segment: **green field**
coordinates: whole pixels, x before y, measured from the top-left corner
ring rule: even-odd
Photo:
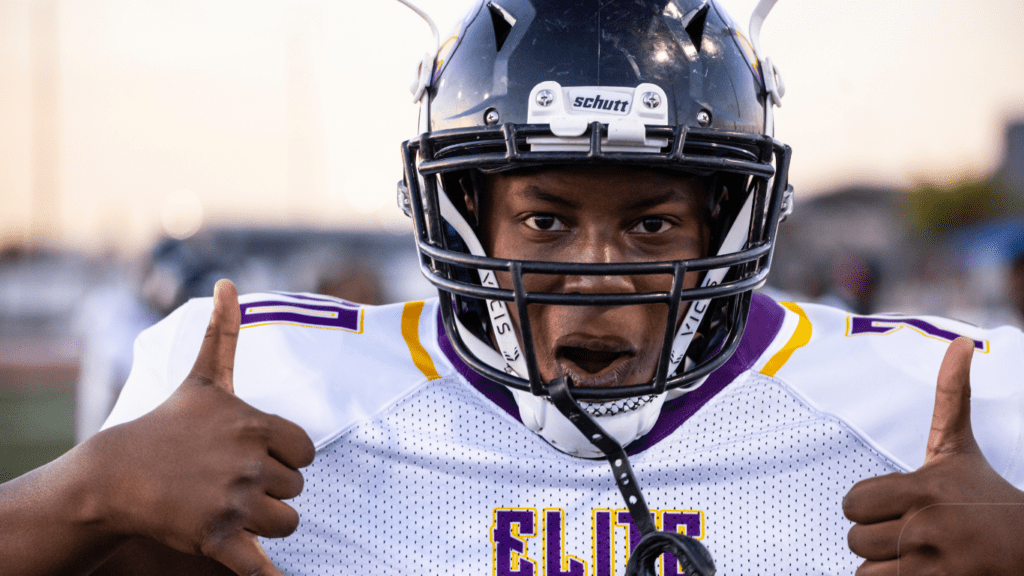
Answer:
[[[0,482],[5,482],[52,460],[72,447],[74,443],[74,391],[20,391],[0,390]]]

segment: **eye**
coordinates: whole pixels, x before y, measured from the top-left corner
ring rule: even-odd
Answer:
[[[565,229],[565,225],[555,216],[544,214],[530,216],[524,220],[525,224],[531,229],[541,231],[559,231]]]
[[[666,219],[659,217],[649,217],[642,220],[630,231],[633,232],[652,234],[664,233],[672,226]]]

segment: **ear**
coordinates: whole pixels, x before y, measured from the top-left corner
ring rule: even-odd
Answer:
[[[476,180],[478,180],[472,176],[471,172],[459,178],[459,184],[462,190],[464,203],[467,214],[467,219],[474,228],[478,227],[480,219]]]
[[[709,179],[707,196],[709,200],[710,218],[711,221],[717,221],[720,217],[723,204],[729,200],[729,191],[726,182],[716,174],[715,176]]]

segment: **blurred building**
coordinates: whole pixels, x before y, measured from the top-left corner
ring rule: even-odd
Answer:
[[[850,187],[796,202],[795,212],[781,227],[768,288],[789,297],[828,304],[856,313],[896,313],[949,317],[987,327],[1009,324],[1024,325],[1024,319],[1013,306],[1013,261],[1024,253],[1024,217],[1020,214],[1024,201],[1024,189],[1013,189],[1009,184],[1014,170],[1024,165],[1024,125],[1008,128],[1007,156],[1000,174],[990,179],[969,179],[946,185],[924,184],[910,191],[871,187]]]
[[[892,295],[897,291],[900,278],[896,271],[918,255],[908,239],[908,232],[902,216],[903,193],[889,188],[867,187],[852,187],[804,200],[797,198],[794,214],[781,225],[769,285],[796,298],[826,303],[856,313],[872,313],[892,306]]]
[[[1024,197],[1024,120],[1008,124],[1006,131],[1003,161],[998,172],[999,177],[1007,183],[1012,190],[1016,192],[1019,196]]]

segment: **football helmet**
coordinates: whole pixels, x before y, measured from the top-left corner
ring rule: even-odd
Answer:
[[[419,136],[403,143],[404,177],[399,184],[399,205],[413,218],[422,272],[439,289],[443,325],[457,354],[478,373],[513,390],[524,423],[563,451],[587,457],[603,456],[548,400],[551,384],[540,377],[526,306],[533,304],[571,306],[664,304],[669,315],[657,369],[650,382],[607,388],[572,387],[572,395],[623,447],[650,431],[665,400],[696,388],[736,350],[745,325],[752,290],[763,284],[769,269],[778,224],[791,202],[787,176],[791,149],[773,138],[772,107],[782,93],[776,71],[714,0],[483,0],[472,9],[439,51],[429,75],[421,68],[413,89],[421,103]],[[598,264],[500,259],[485,253],[464,200],[464,190],[476,181],[473,174],[552,166],[605,163],[675,171],[707,178],[714,192],[710,253],[700,258],[676,261]],[[664,275],[672,278],[671,288],[661,292],[590,294],[528,291],[524,278],[534,275]],[[701,272],[698,286],[684,289],[684,273]],[[508,273],[513,287],[499,287],[495,272]],[[508,305],[518,309],[519,326],[510,322]]]

